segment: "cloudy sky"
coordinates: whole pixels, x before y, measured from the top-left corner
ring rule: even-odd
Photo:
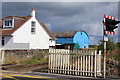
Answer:
[[[35,8],[36,10],[36,18],[40,21],[45,23],[48,28],[52,31],[70,31],[83,30],[87,32],[90,37],[90,44],[96,44],[100,41],[98,40],[102,40],[103,36],[102,38],[103,25],[102,22],[104,13],[112,16],[118,18],[118,3],[116,2],[3,2],[2,5],[2,16],[7,16],[14,15],[21,16],[25,16],[29,15],[31,8]],[[118,35],[117,35],[113,36],[108,36],[110,37],[117,41],[118,37]],[[118,34],[118,30],[117,28],[116,33]]]

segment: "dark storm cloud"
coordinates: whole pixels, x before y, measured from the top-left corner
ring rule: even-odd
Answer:
[[[118,7],[118,17],[120,21],[120,2],[119,0]],[[120,24],[117,26],[119,26],[118,29],[118,40],[120,43]]]
[[[37,10],[42,12],[43,11],[48,12],[48,14],[51,13],[55,16],[57,16],[66,17],[72,15],[70,16],[80,13],[84,13],[84,9],[81,7],[80,6],[78,10],[75,10],[79,7],[74,5],[69,6],[68,5],[67,7],[68,3],[67,5],[63,3],[59,3],[53,2],[55,3],[51,3],[45,2],[47,3],[41,2],[36,3],[38,2],[27,3],[29,2],[18,2],[20,3],[16,2],[8,2],[10,3],[4,2],[3,5],[3,12],[5,13],[5,11],[10,12],[8,13],[7,14],[11,13],[15,12],[13,13],[22,14],[17,12],[22,12],[23,15],[23,11],[27,11],[31,9],[32,8],[38,9]],[[3,16],[6,16],[6,14],[4,14]],[[72,3],[69,4],[70,5]]]
[[[89,35],[94,35],[94,37],[92,36],[90,36],[90,40],[91,38],[93,42],[99,39],[95,36],[101,36],[102,38],[102,26],[103,15],[106,14],[116,17],[117,17],[118,13],[118,4],[114,2],[115,3],[111,2],[71,2],[73,3],[65,2],[20,2],[16,3],[12,2],[10,3],[4,2],[3,5],[3,16],[14,15],[18,15],[22,16],[29,15],[29,10],[30,12],[31,8],[35,8],[36,10],[36,16],[38,20],[45,23],[48,27],[49,28],[53,31],[59,31],[82,30],[86,31],[88,34]]]
[[[2,2],[0,0],[0,17],[2,17]]]

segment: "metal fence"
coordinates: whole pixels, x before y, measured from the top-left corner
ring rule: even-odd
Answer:
[[[50,49],[49,52],[49,72],[52,73],[64,74],[71,75],[87,76],[95,76],[93,77],[100,76],[101,74],[101,52],[100,50],[97,54],[97,51],[91,50],[73,50],[57,49]]]

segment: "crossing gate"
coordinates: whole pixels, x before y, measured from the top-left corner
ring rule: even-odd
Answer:
[[[4,59],[4,53],[5,55],[4,50],[0,49],[0,64],[2,64]]]
[[[98,54],[97,51],[91,50],[86,50],[88,51],[82,50],[73,50],[57,49],[50,49],[49,52],[49,72],[52,73],[64,74],[71,75],[86,76],[93,76],[91,77],[95,76],[93,77],[101,76],[101,52],[100,50]]]

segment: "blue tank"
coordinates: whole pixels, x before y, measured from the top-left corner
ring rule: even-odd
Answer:
[[[56,44],[66,45],[65,44],[69,45],[67,44],[74,44],[74,48],[77,49],[84,48],[82,49],[88,48],[89,42],[89,38],[88,34],[84,31],[80,30],[81,31],[57,31],[52,33],[56,36],[56,39],[57,37]]]
[[[89,38],[87,34],[85,33],[87,32],[81,31],[78,32],[77,31],[73,38],[73,43],[80,45],[79,46],[79,48],[88,48],[89,40]]]

